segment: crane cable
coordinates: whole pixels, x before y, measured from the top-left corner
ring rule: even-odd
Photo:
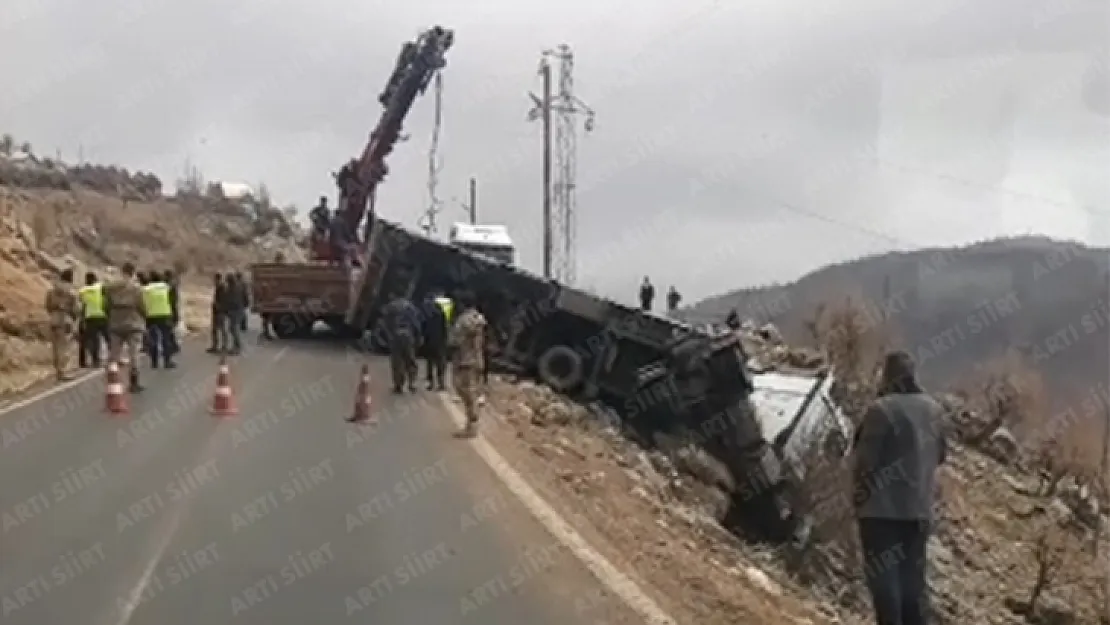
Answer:
[[[432,133],[428,156],[428,206],[421,226],[428,235],[437,232],[436,221],[436,215],[441,211],[442,201],[438,195],[438,177],[443,165],[442,160],[439,155],[439,142],[442,124],[442,91],[443,87],[442,72],[437,71],[434,76],[434,116]]]

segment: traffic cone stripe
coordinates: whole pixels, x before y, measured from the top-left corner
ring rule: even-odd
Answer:
[[[370,381],[369,366],[364,364],[361,369],[360,381],[356,390],[356,397],[354,398],[353,413],[349,420],[352,422],[362,422],[371,420],[371,410],[372,400],[370,392]]]
[[[233,393],[230,384],[230,370],[225,358],[221,356],[211,410],[212,416],[231,416],[238,413],[233,397]]]
[[[109,362],[107,368],[105,394],[105,411],[112,414],[125,414],[130,412],[128,401],[123,385],[120,380],[119,369],[118,365],[114,362]]]

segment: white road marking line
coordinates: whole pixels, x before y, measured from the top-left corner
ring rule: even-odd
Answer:
[[[0,416],[17,410],[79,385],[98,376],[103,375],[103,370],[99,369],[97,370],[88,372],[71,380],[64,382],[43,390],[31,396],[0,407]]]
[[[469,441],[477,453],[509,490],[542,525],[583,563],[608,590],[620,598],[649,625],[677,625],[677,621],[668,614],[632,580],[595,549],[533,489],[521,475],[480,434]],[[453,421],[460,428],[465,425],[465,416],[459,408],[452,403],[446,394],[440,393],[439,397]]]

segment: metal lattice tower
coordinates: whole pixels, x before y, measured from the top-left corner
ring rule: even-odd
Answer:
[[[577,202],[576,197],[577,153],[577,124],[579,114],[585,117],[584,129],[587,133],[593,129],[595,112],[574,94],[574,57],[570,47],[563,43],[553,50],[545,50],[541,57],[540,73],[544,78],[544,93],[542,98],[531,95],[536,106],[529,117],[533,119],[542,116],[545,123],[545,138],[549,132],[551,141],[545,141],[545,169],[551,167],[548,194],[550,205],[549,223],[544,224],[549,230],[549,237],[545,237],[545,246],[550,244],[550,250],[545,250],[545,271],[551,271],[552,277],[572,286],[576,279]],[[557,93],[552,93],[551,75],[553,61],[558,67]]]

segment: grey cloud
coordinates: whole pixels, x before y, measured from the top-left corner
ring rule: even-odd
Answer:
[[[480,8],[441,0],[386,5],[348,0],[323,7],[283,0],[240,2],[13,0],[0,22],[0,55],[22,61],[4,68],[13,96],[0,100],[0,118],[43,151],[61,150],[155,170],[172,181],[188,157],[212,177],[266,182],[278,197],[306,205],[333,191],[328,172],[361,149],[380,109],[375,100],[402,40],[436,21],[458,29],[457,46],[448,54],[440,197],[464,196],[467,177],[478,175],[481,218],[508,224],[522,243],[525,264],[539,267],[539,124],[525,122],[540,50],[567,40],[577,51],[578,92],[598,111],[597,132],[579,139],[579,275],[612,294],[629,297],[644,272],[678,285],[690,299],[753,282],[788,279],[821,263],[893,247],[959,242],[1029,227],[1110,244],[1110,228],[1074,204],[1110,210],[1104,177],[1107,139],[1106,4],[1095,0],[991,0],[909,4],[892,0],[857,0],[820,6],[789,0],[742,5],[722,2],[574,2],[560,6],[491,0]],[[384,214],[414,224],[426,201],[427,149],[432,113],[430,94],[419,101],[406,126],[413,139],[397,148],[379,203]],[[1064,205],[1063,210],[1026,197],[1040,194]],[[440,223],[464,217],[452,203]]]

